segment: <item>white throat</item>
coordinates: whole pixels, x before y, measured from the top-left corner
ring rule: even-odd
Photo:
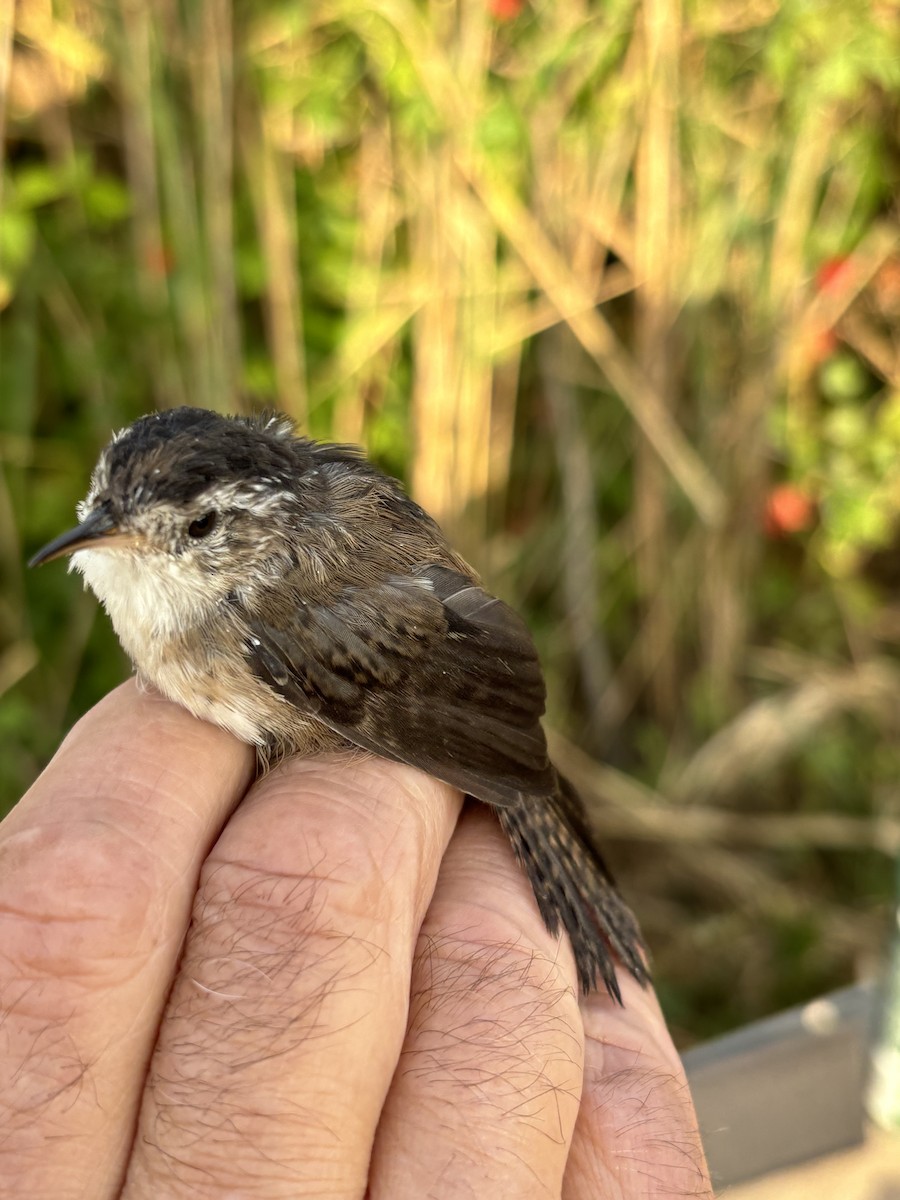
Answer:
[[[141,650],[149,638],[169,640],[207,618],[219,602],[222,585],[216,588],[216,580],[197,570],[196,565],[169,554],[137,554],[128,550],[84,548],[71,555],[71,567],[80,572],[107,611],[117,634],[128,652],[140,663]]]

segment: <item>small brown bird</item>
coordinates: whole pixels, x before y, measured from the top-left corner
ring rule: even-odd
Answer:
[[[100,456],[87,497],[78,507],[79,524],[38,551],[31,566],[66,553],[102,602],[139,675],[171,699],[257,747],[263,765],[286,753],[311,753],[350,744],[417,767],[492,806],[533,886],[542,917],[552,933],[562,924],[571,939],[583,990],[593,989],[601,977],[611,995],[620,1000],[613,954],[644,984],[648,978],[640,932],[591,839],[583,802],[549,760],[542,726],[545,686],[533,643],[523,621],[506,605],[488,594],[427,513],[352,447],[315,443],[299,435],[285,416],[229,417],[185,407],[143,417],[114,437]]]

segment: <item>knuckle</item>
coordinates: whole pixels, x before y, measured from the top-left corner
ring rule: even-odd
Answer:
[[[652,1056],[629,1052],[624,1056],[615,1053],[607,1054],[603,1069],[588,1072],[585,1081],[585,1098],[581,1118],[586,1144],[603,1151],[606,1169],[614,1169],[617,1178],[631,1179],[638,1165],[643,1179],[650,1176],[666,1180],[672,1195],[711,1196],[708,1176],[688,1084],[683,1072],[656,1061]]]
[[[444,935],[426,940],[417,959],[404,1072],[427,1074],[429,1084],[468,1102],[509,1113],[545,1129],[554,1128],[547,1099],[553,1096],[553,1108],[564,1097],[577,1105],[583,1060],[583,1030],[574,991],[553,959],[529,947],[477,937]]]
[[[428,1018],[434,1009],[463,1008],[490,1009],[494,1032],[509,1032],[516,1037],[550,1027],[570,1031],[580,1029],[576,995],[557,959],[523,942],[502,937],[502,930],[494,938],[488,928],[480,926],[476,929],[424,937],[417,953],[415,994],[416,1004],[411,1015],[411,1029],[417,1022]]]
[[[351,878],[338,869],[326,870],[323,863],[308,871],[284,872],[252,862],[233,860],[208,862],[202,873],[192,920],[193,935],[188,951],[208,961],[223,961],[228,972],[243,961],[264,972],[268,978],[293,970],[301,958],[308,963],[319,953],[334,961],[341,946],[368,942],[375,928],[384,924],[377,912],[373,913],[366,900],[371,884],[362,868]]]
[[[165,894],[158,857],[128,833],[105,822],[78,817],[67,823],[36,827],[11,834],[0,847],[0,964],[0,976],[31,980],[57,978],[87,985],[107,984],[135,970],[135,963],[152,947],[158,933],[158,916]]]

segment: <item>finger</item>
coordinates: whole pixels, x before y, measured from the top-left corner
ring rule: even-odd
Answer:
[[[619,1007],[608,996],[592,995],[582,1001],[586,1032],[584,1096],[563,1186],[563,1200],[593,1200],[600,1195],[630,1200],[649,1195],[664,1198],[713,1198],[688,1083],[653,991],[643,989],[624,970],[618,974],[625,1007]]]
[[[577,1002],[575,964],[568,944],[550,936],[540,919],[531,889],[494,817],[481,805],[467,809],[446,855],[439,882],[422,930],[413,977],[410,1023],[403,1053],[385,1108],[373,1154],[370,1188],[371,1200],[448,1200],[452,1197],[490,1196],[497,1199],[558,1196],[578,1108],[582,1073],[582,1024]]]
[[[3,1103],[0,1172],[6,1195],[107,1197],[117,1193],[133,1133],[146,1068],[183,939],[200,866],[212,839],[249,780],[253,757],[245,746],[176,706],[127,684],[105,699],[76,725],[43,775],[0,827],[0,1088]]]
[[[235,1196],[360,1198],[364,1193],[374,1132],[404,1038],[414,944],[460,805],[459,793],[413,769],[367,756],[343,754],[286,762],[253,789],[222,835],[205,866],[181,971],[172,994],[154,1058],[125,1197]]]

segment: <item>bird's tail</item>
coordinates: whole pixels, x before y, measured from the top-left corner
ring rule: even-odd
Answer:
[[[581,986],[585,992],[596,988],[600,977],[610,995],[621,1004],[621,995],[615,971],[614,955],[643,986],[649,981],[646,950],[635,918],[617,890],[609,870],[593,844],[582,799],[566,779],[558,775],[558,787],[548,799],[523,795],[517,803],[496,810],[518,858],[531,881],[542,917],[551,933],[556,933],[562,924],[573,946]]]

